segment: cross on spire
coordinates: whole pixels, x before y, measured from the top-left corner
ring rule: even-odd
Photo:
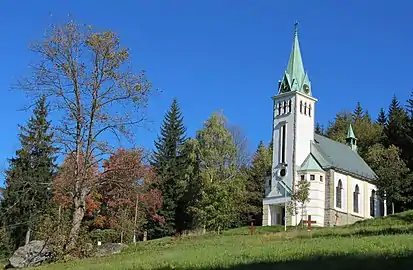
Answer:
[[[294,35],[297,35],[298,33],[298,26],[299,22],[296,20],[294,24]]]

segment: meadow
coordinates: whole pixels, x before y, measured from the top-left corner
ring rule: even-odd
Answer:
[[[135,246],[131,246],[120,254],[104,257],[45,265],[35,269],[141,269],[155,269],[159,270],[174,269],[194,270],[199,269],[205,270],[214,269],[252,269],[256,270],[267,269],[363,269],[413,269],[413,210],[392,216],[359,222],[349,226],[333,228],[314,228],[310,233],[304,230],[298,230],[291,228],[285,233],[282,227],[256,227],[255,234],[251,236],[247,227],[225,231],[220,235],[209,234],[202,236],[187,237],[179,239],[165,238],[139,243]]]

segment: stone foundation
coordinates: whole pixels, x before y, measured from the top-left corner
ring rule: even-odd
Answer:
[[[330,210],[325,210],[325,213],[329,215],[330,218],[325,225],[325,227],[339,226],[351,224],[361,220],[364,220],[365,218],[353,215],[354,214],[340,212],[333,209],[328,209]]]

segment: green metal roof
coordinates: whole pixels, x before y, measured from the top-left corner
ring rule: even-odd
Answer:
[[[352,126],[350,123],[347,134],[347,139],[356,139],[356,138],[353,131]]]
[[[279,93],[290,91],[294,91],[301,92],[311,96],[311,83],[306,72],[305,72],[299,43],[297,27],[298,23],[295,23],[294,36],[292,48],[286,70],[280,85]],[[309,88],[309,92],[305,93],[304,88],[305,83]],[[283,89],[284,84],[288,85],[287,90]]]
[[[320,165],[311,153],[310,153],[304,161],[302,165],[300,166],[301,168],[297,171],[317,171],[324,172],[324,171]]]
[[[357,152],[352,150],[349,146],[346,145],[327,138],[318,134],[314,134],[314,141],[311,146],[311,153],[315,158],[324,170],[330,168],[336,168],[368,179],[373,180],[377,178],[377,176],[374,172],[363,159],[359,156]]]

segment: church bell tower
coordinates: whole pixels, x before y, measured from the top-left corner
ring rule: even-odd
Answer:
[[[278,83],[278,89],[277,93],[273,98],[273,148],[272,173],[271,180],[269,185],[270,189],[269,197],[290,197],[289,190],[291,190],[296,179],[298,178],[297,171],[310,152],[310,148],[311,142],[314,138],[314,129],[315,103],[317,100],[312,95],[312,86],[307,72],[305,72],[299,43],[298,32],[298,23],[295,23],[292,48],[287,66],[282,78]]]

